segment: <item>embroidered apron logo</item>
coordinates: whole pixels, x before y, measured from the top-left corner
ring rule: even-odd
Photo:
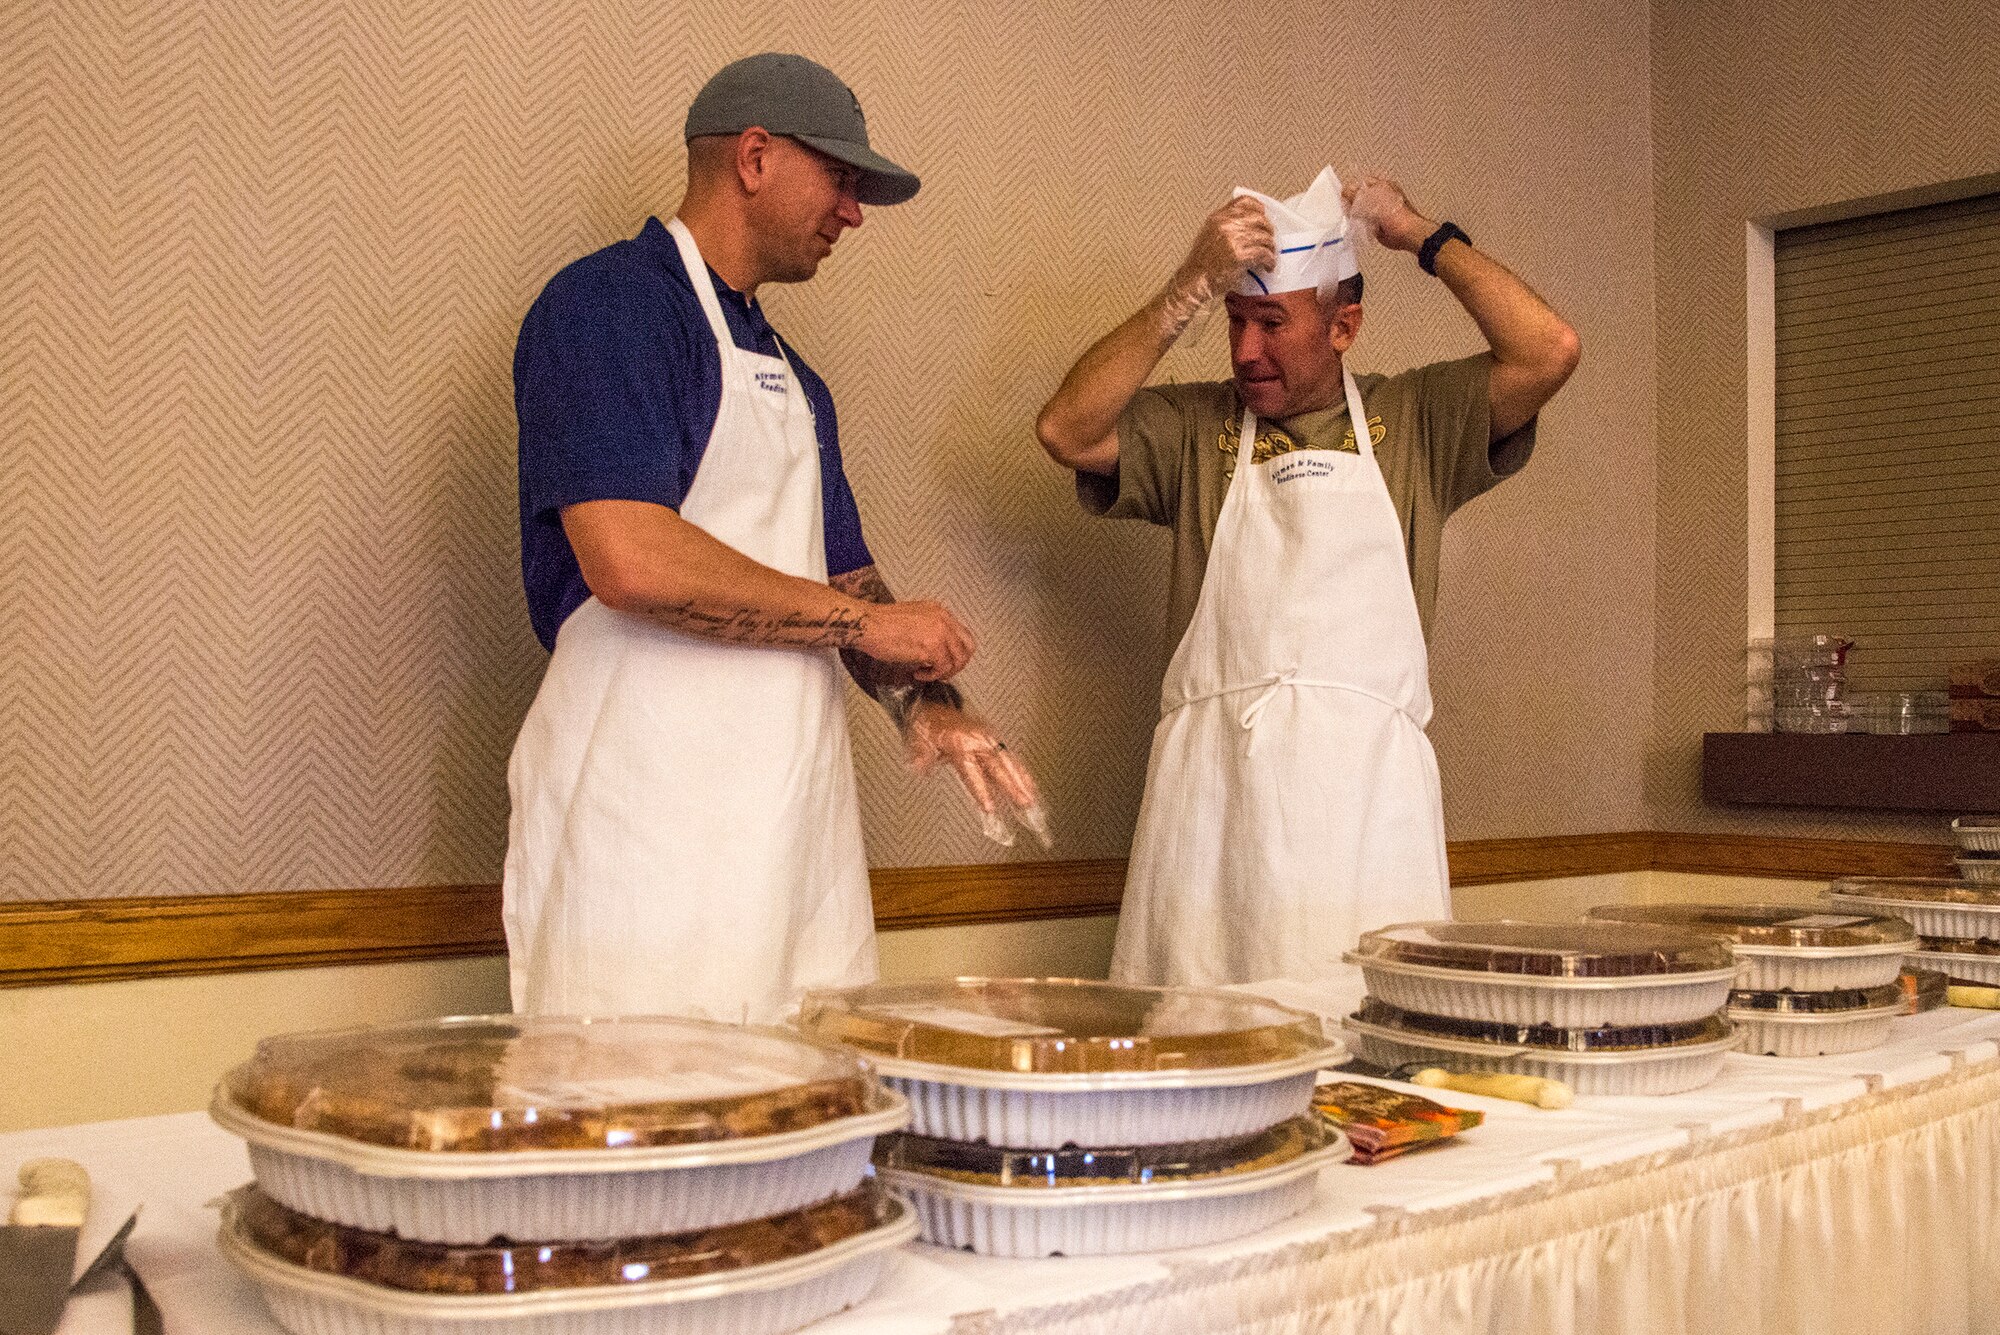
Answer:
[[[1348,429],[1337,446],[1320,446],[1302,445],[1280,428],[1259,429],[1253,448],[1254,463],[1264,464],[1276,457],[1295,452],[1315,450],[1358,453],[1352,428]],[[1225,478],[1233,477],[1239,450],[1238,432],[1226,426],[1217,436],[1217,449],[1227,457],[1224,468]],[[1380,416],[1371,416],[1369,422],[1371,443],[1379,447],[1386,435],[1386,428]]]

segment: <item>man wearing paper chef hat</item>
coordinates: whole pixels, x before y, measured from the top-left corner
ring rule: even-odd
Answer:
[[[1476,248],[1461,227],[1422,216],[1393,181],[1371,177],[1345,189],[1329,167],[1304,192],[1282,201],[1244,188],[1203,222],[1185,259],[1159,294],[1084,353],[1040,415],[1036,432],[1052,458],[1075,471],[1080,501],[1093,513],[1150,520],[1174,530],[1169,606],[1178,646],[1167,671],[1118,932],[1112,977],[1127,982],[1204,984],[1332,977],[1364,930],[1450,914],[1438,771],[1424,728],[1431,714],[1425,641],[1434,598],[1442,524],[1455,509],[1522,468],[1533,449],[1537,414],[1578,364],[1577,334],[1518,278]],[[1363,324],[1358,243],[1369,237],[1440,279],[1486,337],[1487,352],[1390,375],[1354,374],[1345,361]],[[1196,314],[1218,296],[1228,308],[1232,379],[1148,387],[1147,379]]]

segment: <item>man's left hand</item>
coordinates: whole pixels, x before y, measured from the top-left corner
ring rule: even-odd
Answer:
[[[1366,176],[1343,188],[1343,201],[1350,215],[1366,222],[1384,247],[1415,254],[1439,225],[1415,210],[1399,185],[1386,177]]]
[[[1023,762],[1011,751],[987,722],[970,712],[939,701],[925,699],[918,702],[904,726],[907,759],[917,773],[929,773],[941,760],[949,763],[979,811],[985,836],[1004,845],[1014,841],[1009,819],[1036,835],[1046,849],[1052,840],[1035,781]]]

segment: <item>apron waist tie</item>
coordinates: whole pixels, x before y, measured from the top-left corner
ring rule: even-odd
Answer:
[[[1240,726],[1247,735],[1246,754],[1254,752],[1257,738],[1256,725],[1263,711],[1280,690],[1290,687],[1308,687],[1343,691],[1374,700],[1403,715],[1416,725],[1416,720],[1405,706],[1375,691],[1346,682],[1302,677],[1297,667],[1269,673],[1258,679],[1183,698],[1163,712],[1169,713],[1192,704],[1253,690],[1259,693],[1244,709],[1239,717]]]

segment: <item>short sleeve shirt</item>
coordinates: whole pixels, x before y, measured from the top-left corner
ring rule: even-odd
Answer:
[[[514,385],[519,434],[519,494],[523,581],[533,628],[544,646],[552,649],[561,624],[590,594],[561,523],[561,508],[584,501],[611,499],[653,502],[678,511],[700,464],[721,403],[721,363],[714,339],[672,235],[657,219],[649,219],[639,234],[571,263],[549,282],[525,317],[514,356]],[[853,495],[842,466],[834,405],[825,384],[788,342],[782,345],[814,411],[820,456],[826,556],[829,574],[838,575],[871,564]],[[759,307],[709,271],[735,346],[772,357],[780,354],[780,340]]]
[[[1443,523],[1457,508],[1523,467],[1533,451],[1536,425],[1533,421],[1499,442],[1489,444],[1488,380],[1492,361],[1490,353],[1413,369],[1393,376],[1356,374],[1375,454],[1401,525],[1412,582],[1426,638],[1432,622]],[[1117,422],[1119,457],[1115,476],[1077,473],[1078,498],[1087,510],[1112,517],[1142,519],[1174,530],[1169,590],[1169,641],[1177,645],[1193,617],[1227,487],[1238,466],[1242,406],[1231,381],[1147,387],[1134,397]],[[1256,424],[1255,464],[1297,449],[1358,450],[1344,398],[1326,409]]]

